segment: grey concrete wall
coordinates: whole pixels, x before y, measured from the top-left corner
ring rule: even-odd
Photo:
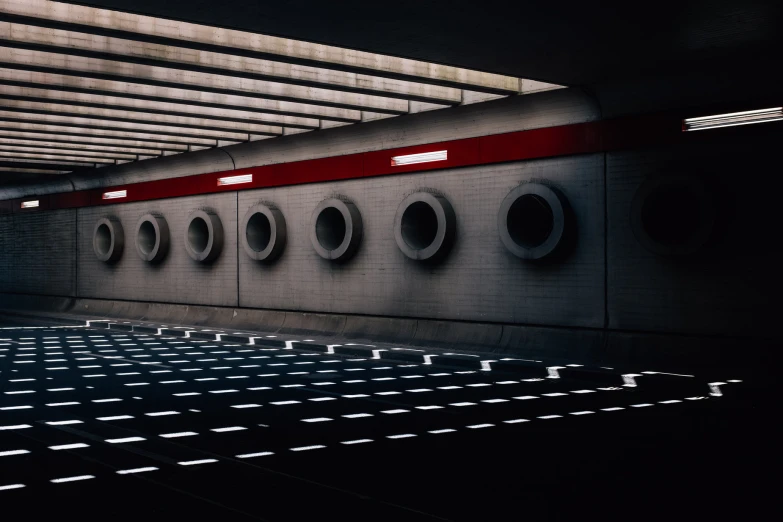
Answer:
[[[237,221],[236,192],[98,207],[78,209],[78,296],[88,297],[228,306],[237,306],[237,244],[236,239]],[[201,265],[189,257],[184,245],[185,228],[189,212],[199,208],[210,208],[217,212],[222,221],[225,235],[223,252],[212,265]],[[171,244],[167,257],[158,265],[151,265],[141,259],[135,248],[136,224],[140,217],[148,212],[159,212],[165,216],[170,230]],[[120,219],[125,233],[126,243],[122,258],[114,265],[108,265],[98,260],[92,248],[93,229],[97,221],[104,216],[114,216]]]
[[[0,215],[0,288],[3,292],[71,296],[75,295],[76,271],[75,241],[76,233],[76,210],[60,210],[46,213],[12,214]]]
[[[239,304],[248,307],[464,320],[576,326],[602,327],[604,318],[604,217],[603,154],[448,170],[436,172],[240,192],[239,197],[240,216],[259,200],[273,201],[285,215],[289,236],[287,248],[278,262],[269,266],[252,260],[242,250],[239,257]],[[578,244],[565,262],[546,265],[528,264],[510,254],[501,243],[497,230],[497,212],[504,197],[519,183],[537,179],[546,180],[559,187],[572,203],[579,229]],[[438,191],[449,200],[457,216],[457,240],[444,263],[431,267],[406,258],[394,242],[393,225],[396,209],[405,196],[422,188]],[[312,212],[320,201],[337,194],[349,197],[362,213],[365,234],[356,257],[342,265],[323,260],[313,249],[309,236]]]
[[[780,169],[770,170],[769,165],[775,165],[781,134],[751,137],[740,139],[729,136],[707,144],[611,153],[607,155],[608,285],[609,326],[616,329],[699,334],[770,337],[780,336],[778,325],[779,298],[783,289],[779,273],[783,257],[779,244],[778,215],[779,197],[772,188]],[[714,236],[701,251],[684,258],[663,257],[649,252],[635,238],[629,220],[632,199],[638,186],[646,179],[662,175],[697,175],[704,179],[718,197],[718,216]]]

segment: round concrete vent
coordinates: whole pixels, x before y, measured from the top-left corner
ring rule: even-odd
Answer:
[[[394,223],[394,233],[397,244],[401,251],[408,257],[415,260],[434,262],[441,260],[448,252],[453,244],[456,230],[456,218],[452,207],[445,197],[425,192],[417,192],[404,199],[398,207]]]
[[[513,189],[502,202],[498,215],[498,227],[501,240],[508,250],[519,258],[530,260],[539,260],[552,256],[562,244],[567,231],[567,223],[568,203],[564,195],[557,189],[538,183],[525,183]]]
[[[312,244],[317,253],[323,258],[339,262],[346,261],[356,253],[362,238],[362,220],[360,212],[352,202],[332,198],[321,202],[316,208],[312,216],[311,231],[310,235]]]
[[[270,262],[278,258],[284,249],[286,242],[286,225],[284,216],[276,206],[258,203],[250,208],[244,216],[240,225],[240,235],[242,244],[246,252],[251,258],[259,261]]]
[[[186,250],[192,259],[199,262],[208,263],[213,261],[220,255],[223,245],[224,234],[221,220],[215,212],[207,210],[198,210],[191,212],[188,218],[184,237]]]
[[[96,255],[99,260],[109,264],[117,262],[121,257],[124,247],[124,232],[120,221],[114,217],[101,218],[95,225],[93,235],[93,248]]]
[[[165,257],[169,248],[169,229],[166,220],[162,215],[150,213],[142,216],[139,220],[137,225],[136,242],[137,251],[142,259],[151,263],[160,263]]]
[[[691,254],[699,250],[708,240],[712,232],[715,221],[715,211],[713,199],[702,182],[698,178],[670,176],[650,179],[641,184],[635,194],[631,204],[630,224],[636,239],[648,250],[659,255],[670,256]]]

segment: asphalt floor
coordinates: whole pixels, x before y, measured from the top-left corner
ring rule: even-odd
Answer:
[[[717,390],[697,376],[671,386],[646,384],[605,386],[571,377],[521,376],[511,371],[481,370],[328,354],[301,347],[286,349],[54,323],[0,316],[0,506],[5,521],[51,514],[66,519],[231,520],[630,520],[691,519],[734,520],[766,515],[774,507],[775,445],[774,400],[766,388],[728,371]]]

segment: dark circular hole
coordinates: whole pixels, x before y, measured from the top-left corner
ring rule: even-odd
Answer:
[[[540,196],[533,194],[524,194],[515,200],[509,209],[507,216],[507,228],[510,236],[517,245],[527,248],[537,247],[545,242],[551,233],[554,225],[553,211],[548,202]]]
[[[661,187],[651,193],[643,203],[641,213],[641,220],[643,228],[652,240],[662,245],[673,246],[683,245],[692,239],[699,225],[699,205],[697,197],[689,187],[674,184]]]
[[[434,210],[429,204],[420,201],[412,204],[404,211],[401,220],[401,235],[406,244],[411,248],[417,250],[421,250],[426,248],[431,245],[435,238],[438,230],[438,221],[437,216]]]
[[[95,238],[95,244],[100,255],[104,256],[108,254],[111,247],[111,231],[107,224],[103,223],[104,224],[99,225],[96,231]]]
[[[157,236],[154,225],[149,221],[144,221],[140,226],[138,232],[138,243],[140,248],[145,255],[149,255],[154,249],[157,240]]]
[[[346,234],[346,222],[341,212],[336,207],[326,207],[318,216],[316,223],[316,236],[318,241],[322,247],[328,250],[336,250],[342,243]]]
[[[190,223],[188,230],[188,241],[192,249],[197,253],[202,253],[207,247],[209,239],[209,229],[207,224],[204,219],[200,217],[195,217]]]
[[[267,216],[259,212],[252,215],[247,224],[246,229],[246,239],[251,249],[257,252],[261,252],[267,248],[271,239],[271,225]]]

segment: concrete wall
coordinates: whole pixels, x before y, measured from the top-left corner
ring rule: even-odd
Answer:
[[[597,332],[606,327],[617,333],[617,350],[634,349],[636,338],[627,332],[748,338],[775,337],[775,301],[782,289],[777,277],[782,255],[770,231],[777,206],[769,181],[777,174],[775,153],[781,133],[762,132],[739,140],[722,134],[683,146],[565,157],[422,173],[228,193],[53,212],[0,215],[0,293],[72,295],[84,298],[175,303],[341,314],[341,329],[359,316],[429,319],[432,339],[448,334],[452,320],[510,324],[499,329],[476,329],[476,338],[485,344],[537,344],[575,332],[570,349],[602,344]],[[578,91],[556,91],[286,137],[199,153],[190,173],[185,158],[167,158],[108,168],[104,180],[74,179],[77,189],[140,177],[154,179],[212,170],[282,162],[599,119],[597,106]],[[648,252],[636,239],[629,224],[630,204],[641,182],[663,174],[691,174],[695,172],[717,186],[726,204],[721,204],[719,234],[698,254],[684,258],[665,257]],[[497,234],[497,210],[504,196],[518,183],[543,179],[561,189],[574,207],[578,233],[574,251],[558,264],[538,265],[523,262],[506,252]],[[395,244],[392,225],[397,206],[405,196],[419,189],[435,190],[449,199],[457,215],[457,238],[453,249],[442,265],[425,266],[406,259]],[[309,241],[310,214],[322,199],[338,194],[352,198],[364,217],[364,239],[355,258],[341,266],[318,258]],[[288,246],[276,264],[265,265],[250,259],[239,245],[237,223],[253,203],[270,200],[279,206],[288,221]],[[182,240],[187,213],[202,206],[215,209],[223,222],[226,238],[222,256],[211,266],[199,265],[188,257]],[[158,267],[150,267],[139,258],[133,244],[137,219],[148,211],[159,211],[167,217],[173,238],[168,258]],[[92,249],[92,230],[98,218],[112,214],[122,221],[127,239],[124,257],[112,267],[98,261]],[[419,335],[417,323],[394,322],[386,329],[396,333],[404,326]]]
[[[237,193],[223,193],[211,195],[98,207],[82,208],[78,210],[78,296],[85,297],[230,306],[237,306]],[[200,208],[210,208],[220,216],[224,231],[224,245],[222,255],[213,263],[206,266],[190,258],[184,247],[184,236],[189,212]],[[165,217],[169,227],[171,242],[168,254],[162,262],[154,265],[142,260],[138,254],[134,243],[137,223],[140,217],[151,212],[157,212]],[[99,218],[113,215],[121,221],[126,238],[125,252],[116,264],[109,265],[98,260],[92,246],[94,227]]]
[[[285,213],[290,242],[279,261],[271,265],[260,264],[241,252],[239,258],[239,303],[244,307],[316,311],[498,322],[603,327],[604,309],[604,223],[603,154],[448,170],[428,173],[240,192],[239,199],[240,214],[260,199],[273,202]],[[579,241],[573,253],[562,263],[535,265],[521,261],[506,250],[497,233],[497,213],[503,199],[519,182],[543,178],[561,189],[572,203],[579,228]],[[420,189],[435,189],[449,200],[457,216],[457,240],[444,263],[429,267],[405,257],[394,240],[393,227],[395,212],[404,197]],[[363,214],[364,236],[358,254],[346,264],[335,264],[319,257],[310,244],[311,214],[320,201],[337,194],[350,198]]]
[[[76,249],[75,238],[77,217],[75,210],[61,210],[52,212],[4,215],[0,215],[0,288],[5,292],[67,296],[75,296],[76,286]]]
[[[772,168],[778,161],[777,151],[781,133],[740,138],[728,137],[689,146],[607,153],[608,285],[609,326],[616,329],[703,334],[745,336],[780,336],[777,325],[778,300],[783,288],[779,274],[782,258],[775,222],[779,222],[779,197],[774,190],[778,169]],[[629,219],[632,199],[639,185],[646,180],[664,175],[694,175],[702,179],[715,195],[717,219],[713,236],[700,252],[684,258],[667,258],[649,252],[634,238]]]

